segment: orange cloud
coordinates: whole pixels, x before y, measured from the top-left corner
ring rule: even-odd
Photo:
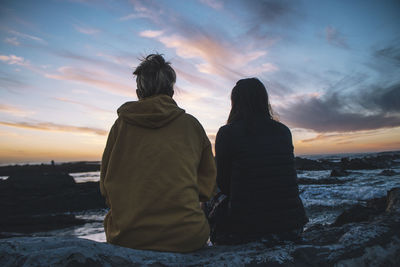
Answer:
[[[8,113],[17,116],[25,116],[30,115],[35,113],[36,112],[21,109],[21,108],[15,106],[3,104],[0,104],[0,112]]]
[[[24,57],[19,57],[15,55],[12,54],[8,56],[6,55],[0,55],[0,61],[2,61],[11,65],[28,66],[29,64],[30,63],[23,58]]]
[[[94,134],[103,136],[108,134],[108,131],[106,131],[102,129],[87,127],[83,127],[66,125],[57,124],[49,122],[36,123],[24,122],[20,122],[16,123],[0,121],[0,125],[19,128],[35,130],[50,131],[66,132],[85,133]]]

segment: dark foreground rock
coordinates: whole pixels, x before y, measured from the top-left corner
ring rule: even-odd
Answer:
[[[298,178],[297,180],[298,184],[306,185],[317,184],[343,184],[351,180],[352,179],[345,179],[347,180],[335,178],[323,178],[319,179],[305,178]]]
[[[77,238],[59,237],[12,238],[0,240],[0,266],[162,266],[400,266],[400,187],[389,191],[387,198],[371,200],[367,207],[376,208],[378,212],[374,215],[357,222],[345,222],[341,225],[328,227],[317,225],[304,232],[303,239],[297,243],[289,242],[283,242],[272,245],[267,242],[257,242],[235,246],[224,246],[208,247],[192,253],[182,254],[135,250]]]
[[[61,213],[82,211],[92,209],[102,209],[106,208],[105,202],[100,193],[98,182],[76,183],[70,175],[64,173],[54,172],[46,173],[34,172],[29,174],[21,173],[12,175],[6,181],[0,181],[0,207],[1,211],[0,222],[0,226],[1,232],[8,232],[27,233],[57,229],[85,223],[83,219],[77,219],[72,215],[59,214]]]

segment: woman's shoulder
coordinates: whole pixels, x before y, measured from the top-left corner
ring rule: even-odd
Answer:
[[[286,125],[281,122],[275,120],[271,120],[271,122],[276,128],[281,129],[281,130],[286,132],[290,132],[290,130]]]

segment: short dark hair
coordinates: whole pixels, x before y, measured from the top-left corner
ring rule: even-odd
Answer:
[[[174,93],[173,87],[176,81],[176,74],[174,70],[170,65],[170,62],[166,62],[161,54],[155,53],[157,54],[151,54],[142,59],[140,64],[133,73],[133,75],[136,75],[137,89],[137,93],[139,98],[143,98],[151,96],[160,94],[164,94],[168,95],[172,97]]]

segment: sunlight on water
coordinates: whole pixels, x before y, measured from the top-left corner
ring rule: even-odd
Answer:
[[[96,182],[100,180],[100,171],[95,171],[93,172],[88,172],[74,173],[70,173],[70,174],[74,179],[76,183],[92,182]]]

